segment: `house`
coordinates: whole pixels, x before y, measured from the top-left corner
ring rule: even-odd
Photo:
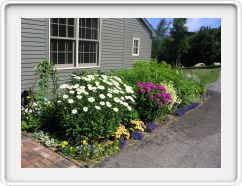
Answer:
[[[36,64],[43,59],[50,59],[56,65],[60,79],[63,83],[67,80],[72,72],[86,69],[109,70],[125,68],[129,68],[133,65],[135,60],[149,60],[151,56],[152,37],[156,34],[145,18],[140,18],[56,18],[42,18],[38,19],[22,18],[21,21],[21,87],[22,91],[28,89],[31,85],[33,78]]]

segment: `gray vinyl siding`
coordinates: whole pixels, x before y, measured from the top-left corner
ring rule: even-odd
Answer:
[[[136,59],[137,60],[149,60],[151,56],[151,34],[143,24],[139,22],[139,20],[134,18],[130,19],[118,18],[106,18],[102,19],[100,44],[101,50],[99,57],[100,59],[100,67],[95,67],[94,70],[100,70],[104,71],[109,70],[127,68],[132,67]],[[41,19],[29,19],[21,18],[21,79],[22,91],[28,89],[31,85],[33,78],[35,69],[33,68],[43,59],[48,59],[49,55],[49,26],[48,19],[43,18]],[[61,81],[61,83],[65,83],[69,78],[71,73],[75,71],[90,70],[90,68],[76,69],[58,69],[58,76]],[[132,47],[133,37],[140,38],[140,56],[132,56]]]
[[[125,39],[124,58],[124,66],[125,68],[129,68],[133,66],[134,62],[137,60],[150,60],[151,56],[151,49],[152,41],[150,33],[144,26],[144,25],[140,23],[138,19],[134,18],[129,18],[131,19],[125,19]],[[132,52],[133,38],[139,38],[140,40],[140,45],[139,56],[132,56]]]
[[[29,88],[31,85],[34,75],[35,70],[34,67],[43,59],[47,58],[48,54],[47,53],[48,44],[47,37],[48,32],[46,19],[39,19],[35,18],[31,19],[27,18],[22,18],[21,21],[21,89],[22,91]]]

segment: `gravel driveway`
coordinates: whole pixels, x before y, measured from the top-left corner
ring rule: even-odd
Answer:
[[[216,83],[210,84],[207,86],[210,99],[205,104],[193,111],[186,114],[177,121],[164,127],[161,127],[156,130],[148,137],[141,141],[138,141],[135,145],[129,146],[97,167],[114,168],[170,168],[220,168],[221,166],[221,92],[220,88],[221,86],[221,76]]]

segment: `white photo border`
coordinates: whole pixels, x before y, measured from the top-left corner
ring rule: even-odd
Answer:
[[[105,1],[101,0],[77,1],[31,1],[23,1],[7,1],[2,3],[1,8],[1,61],[0,72],[1,82],[1,95],[0,99],[1,107],[1,116],[0,114],[1,124],[0,128],[1,148],[0,150],[1,154],[0,170],[1,176],[1,184],[4,185],[50,185],[237,185],[241,184],[241,156],[242,158],[241,149],[241,139],[242,141],[241,132],[241,93],[242,95],[241,86],[241,81],[242,77],[241,72],[241,47],[241,2],[236,0],[226,1],[219,0],[203,1],[185,1],[181,0],[177,1],[169,0],[171,1],[150,1],[146,0],[142,1],[137,1],[133,0],[129,1]],[[236,72],[237,81],[236,82],[237,88],[235,89],[237,94],[236,95],[237,104],[236,105],[236,117],[237,122],[236,127],[237,131],[236,148],[237,155],[236,156],[236,179],[232,181],[224,182],[220,182],[212,181],[214,182],[204,181],[191,181],[187,182],[181,181],[177,182],[171,181],[160,181],[156,182],[144,181],[143,182],[137,181],[124,181],[120,182],[116,181],[90,181],[92,180],[85,181],[61,182],[56,180],[55,182],[50,181],[38,182],[34,181],[30,182],[26,181],[22,181],[20,182],[12,180],[8,180],[6,174],[8,167],[6,167],[7,136],[6,125],[7,114],[5,110],[6,108],[6,100],[5,99],[7,94],[6,89],[7,84],[6,73],[6,66],[5,62],[7,54],[6,48],[6,40],[5,38],[7,34],[5,28],[6,24],[6,8],[10,5],[35,5],[33,6],[42,5],[134,5],[140,5],[197,5],[195,6],[204,5],[233,5],[236,9],[236,19],[237,17],[236,25],[237,29],[236,36],[236,62],[235,66],[237,67]],[[50,170],[58,172],[55,168]],[[89,172],[92,169],[88,169]]]

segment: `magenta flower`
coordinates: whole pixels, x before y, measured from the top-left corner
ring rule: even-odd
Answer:
[[[146,92],[144,91],[146,90],[142,89],[139,91],[143,94]]]
[[[164,104],[162,102],[158,102],[158,107],[160,107]]]
[[[157,96],[158,97],[162,97],[162,94],[161,93],[157,93],[156,97]]]

